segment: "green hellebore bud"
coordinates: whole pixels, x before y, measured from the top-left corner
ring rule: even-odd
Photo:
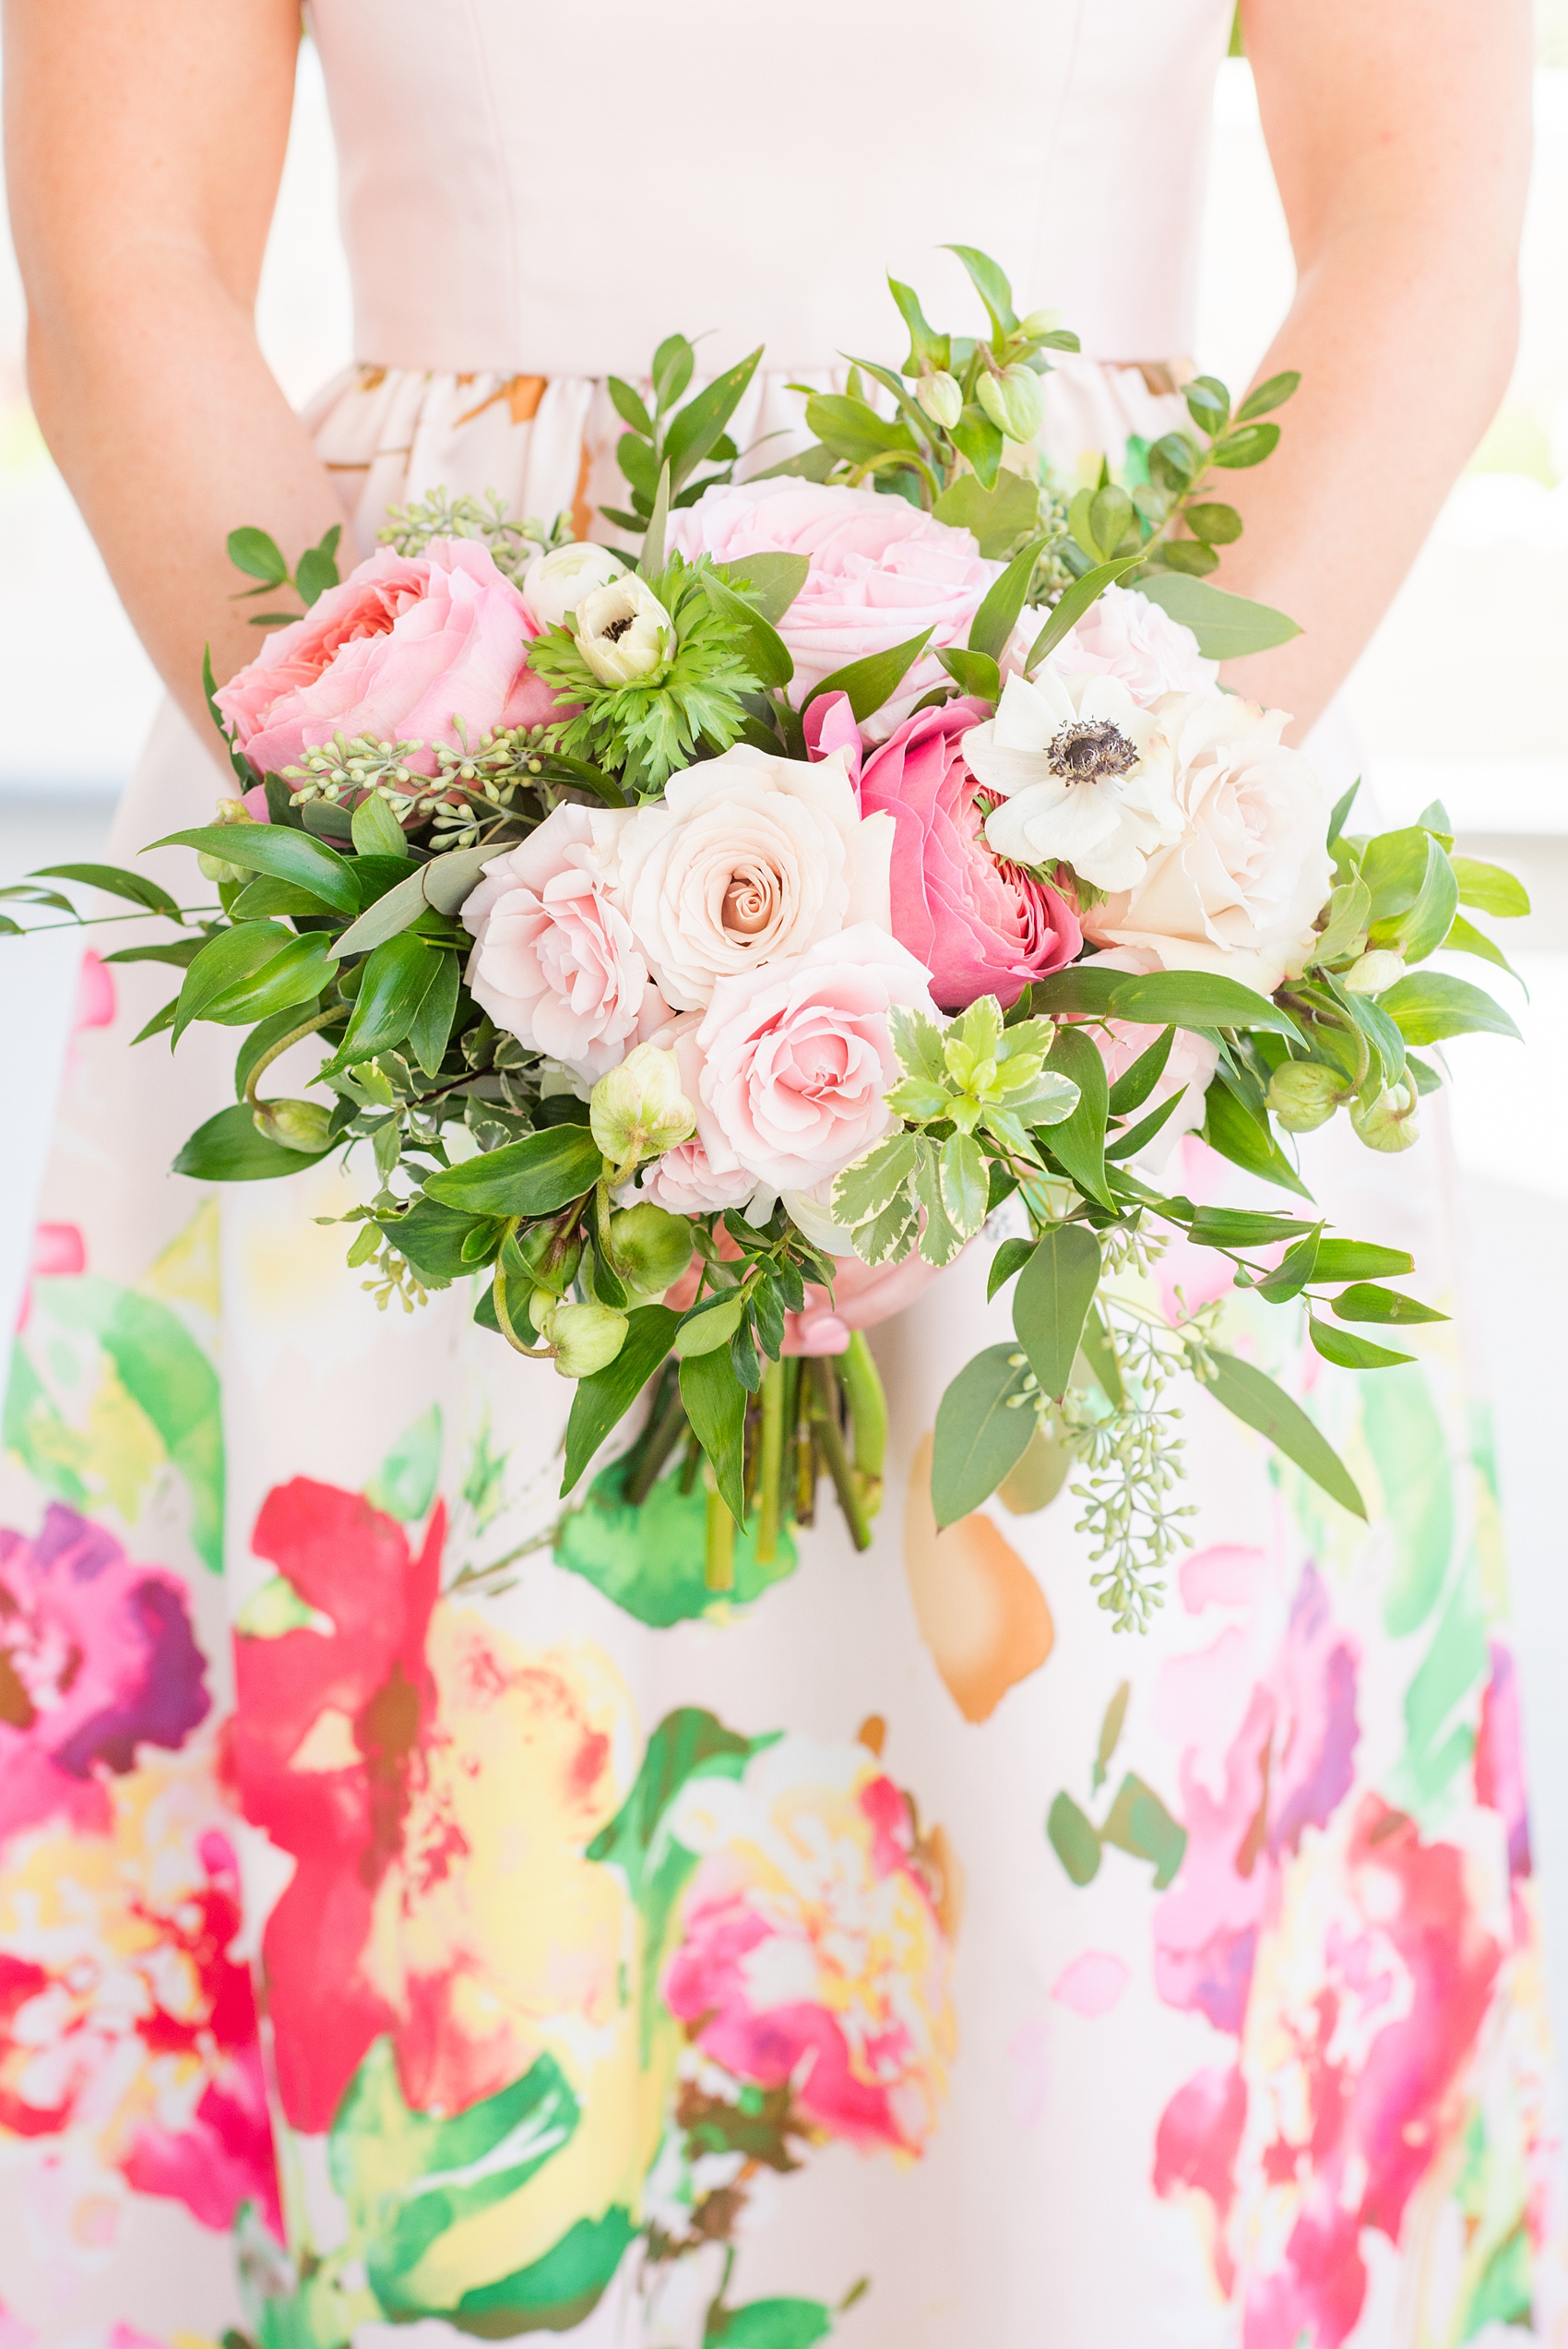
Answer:
[[[1038,340],[1061,326],[1062,315],[1061,310],[1040,308],[1029,313],[1019,322],[1018,334],[1026,340]]]
[[[627,1316],[598,1303],[566,1303],[556,1306],[549,1318],[548,1335],[555,1353],[555,1368],[559,1374],[573,1380],[588,1377],[607,1366],[619,1354],[628,1331]]]
[[[651,1201],[641,1201],[611,1216],[609,1228],[610,1250],[614,1262],[637,1294],[662,1295],[687,1270],[693,1248],[691,1225],[685,1218],[667,1211]]]
[[[317,1156],[328,1148],[332,1139],[330,1112],[326,1107],[307,1100],[282,1098],[257,1102],[252,1114],[257,1131],[289,1150]]]
[[[1285,1062],[1271,1077],[1267,1096],[1267,1106],[1286,1131],[1307,1132],[1328,1121],[1349,1091],[1340,1071],[1317,1062]]]
[[[575,1278],[581,1254],[581,1239],[575,1231],[564,1236],[555,1223],[548,1222],[537,1224],[517,1239],[518,1251],[541,1291],[558,1296],[563,1295]]]
[[[249,869],[205,853],[197,853],[198,867],[205,878],[216,886],[246,881],[252,877]],[[240,798],[226,797],[219,799],[213,821],[220,826],[253,824],[255,820]]]
[[[1039,380],[1029,368],[1014,363],[999,375],[982,374],[978,384],[978,398],[988,417],[1010,438],[1022,444],[1032,440],[1044,420],[1044,398]]]
[[[923,412],[944,429],[951,431],[960,419],[963,406],[962,391],[957,380],[947,370],[939,370],[920,378],[916,390],[916,399]]]
[[[690,1139],[695,1130],[695,1112],[681,1090],[679,1067],[675,1052],[646,1043],[635,1048],[622,1064],[599,1080],[589,1096],[590,1131],[603,1155],[619,1166],[629,1166],[655,1157]]]
[[[1365,952],[1341,981],[1347,991],[1356,995],[1374,996],[1392,985],[1405,974],[1406,967],[1403,958],[1397,953],[1384,948]]]
[[[1355,1103],[1350,1109],[1351,1123],[1362,1142],[1382,1152],[1399,1152],[1412,1146],[1420,1137],[1416,1111],[1419,1097],[1413,1085],[1406,1079],[1384,1091],[1369,1107]]]

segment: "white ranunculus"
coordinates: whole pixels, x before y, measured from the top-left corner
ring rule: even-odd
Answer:
[[[890,931],[889,866],[895,823],[889,815],[861,817],[842,750],[817,763],[793,762],[742,744],[669,779],[662,802],[637,810],[619,838],[616,897],[666,1000],[679,1010],[705,1008],[718,981],[807,948],[862,921]]]
[[[1169,697],[1155,712],[1170,743],[1180,836],[1150,855],[1135,881],[1086,913],[1084,928],[1096,942],[1149,948],[1164,968],[1219,972],[1265,995],[1301,970],[1312,944],[1314,920],[1329,895],[1332,873],[1325,841],[1328,803],[1318,776],[1303,756],[1279,740],[1288,716],[1218,692]]]
[[[1065,677],[1048,662],[1029,681],[1017,674],[1007,677],[995,717],[963,736],[964,756],[978,782],[1004,801],[986,820],[986,841],[998,854],[1025,866],[1063,861],[1083,879],[1105,890],[1126,888],[1138,879],[1150,852],[1180,832],[1170,791],[1170,753],[1162,727],[1113,675]]]
[[[625,568],[624,559],[607,547],[587,541],[570,543],[535,557],[525,571],[521,586],[524,601],[540,626],[562,626],[588,592],[622,576]]]
[[[574,617],[576,644],[586,662],[602,684],[626,686],[650,674],[665,662],[673,649],[674,631],[669,612],[636,575],[625,573],[590,590],[576,604]]]

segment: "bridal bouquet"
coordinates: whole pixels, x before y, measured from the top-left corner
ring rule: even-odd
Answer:
[[[1404,1150],[1440,1072],[1421,1050],[1462,1030],[1515,1031],[1489,996],[1427,960],[1438,948],[1503,960],[1459,909],[1527,910],[1511,876],[1456,857],[1443,811],[1369,839],[1280,737],[1287,720],[1219,687],[1217,661],[1284,640],[1292,624],[1206,581],[1241,521],[1214,484],[1268,456],[1294,377],[1276,377],[1236,409],[1212,378],[1186,387],[1189,426],[1059,477],[1035,452],[1048,352],[1076,346],[1044,313],[1019,320],[995,265],[957,246],[987,313],[981,338],[938,334],[896,282],[910,347],[900,369],[857,361],[842,394],[809,393],[803,454],[740,453],[725,432],[761,352],[691,396],[692,345],[667,340],[645,392],[612,380],[628,504],[606,514],[627,553],[444,495],[394,514],[381,550],[339,582],[335,531],[293,570],[261,531],[235,531],[230,553],[261,595],[298,594],[254,662],[208,698],[242,785],[210,826],[185,833],[219,904],[187,910],[146,876],[101,866],[53,867],[177,924],[172,942],[125,950],[183,972],[145,1037],[209,1020],[242,1031],[234,1103],[189,1138],[178,1171],[216,1182],[282,1176],[362,1142],[377,1174],[349,1249],[384,1305],[483,1274],[476,1319],[575,1382],[562,1491],[569,1495],[636,1404],[641,1430],[593,1488],[621,1508],[706,1466],[708,1581],[727,1587],[737,1525],[765,1563],[827,1475],[861,1546],[879,1494],[884,1414],[862,1325],[890,1309],[991,1228],[991,1294],[1011,1282],[1013,1335],[958,1370],[937,1418],[932,1500],[945,1524],[1020,1477],[1042,1503],[1080,1462],[1101,1600],[1123,1628],[1144,1620],[1182,1532],[1168,1385],[1185,1370],[1350,1510],[1363,1506],[1349,1474],[1303,1410],[1217,1339],[1214,1306],[1170,1325],[1140,1284],[1170,1233],[1220,1253],[1265,1301],[1305,1300],[1313,1344],[1332,1364],[1370,1370],[1408,1358],[1361,1332],[1439,1317],[1395,1286],[1409,1258],[1327,1232],[1288,1143],[1342,1111],[1371,1149]],[[1187,1131],[1291,1198],[1286,1211],[1199,1208],[1159,1184],[1171,1139]],[[267,1089],[290,1053],[303,1090]]]

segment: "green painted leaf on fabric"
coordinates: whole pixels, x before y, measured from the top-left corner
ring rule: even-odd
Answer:
[[[709,2324],[704,2349],[814,2349],[814,2345],[828,2337],[832,2330],[830,2312],[823,2304],[803,2299],[780,2297],[755,2301],[729,2311],[719,2311]]]
[[[613,2205],[600,2217],[578,2220],[540,2260],[492,2284],[467,2291],[454,2307],[441,2309],[458,2331],[492,2339],[543,2331],[558,2334],[574,2331],[592,2313],[614,2276],[637,2232],[626,2210]]]
[[[123,1387],[155,1430],[170,1460],[185,1481],[190,1498],[192,1543],[204,1564],[215,1573],[222,1568],[224,1459],[220,1379],[210,1361],[170,1307],[92,1274],[39,1282],[38,1294],[55,1321],[96,1339],[113,1365]]]
[[[1101,1831],[1101,1841],[1154,1864],[1153,1889],[1164,1890],[1175,1879],[1186,1850],[1187,1830],[1171,1817],[1161,1798],[1134,1773],[1128,1773],[1123,1779]]]
[[[581,2117],[576,2098],[552,2055],[541,2055],[522,2078],[452,2116],[411,2111],[403,2097],[391,2041],[384,2037],[374,2041],[349,2086],[331,2131],[327,2154],[333,2182],[349,2208],[356,2245],[376,2298],[387,2317],[454,2316],[451,2268],[445,2260],[432,2261],[428,2279],[420,2275],[425,2258],[455,2230],[517,2195],[571,2140]],[[564,2290],[560,2276],[540,2289],[540,2262],[521,2274],[536,2280],[524,2287],[519,2277],[476,2278],[474,2294],[501,2293],[498,2307],[555,2308],[583,2297],[585,2314],[604,2286],[588,2292],[588,2275]],[[491,2238],[505,2243],[504,2229]]]
[[[443,1440],[443,1416],[439,1405],[434,1405],[404,1431],[365,1488],[365,1497],[373,1507],[401,1521],[409,1522],[424,1517],[434,1501],[439,1474]]]
[[[1420,1812],[1437,1801],[1447,1789],[1456,1770],[1468,1763],[1474,1752],[1472,1694],[1490,1674],[1491,1663],[1484,1600],[1473,1560],[1456,1579],[1429,1648],[1405,1693],[1406,1747],[1400,1766],[1397,1797]]]
[[[1047,1835],[1071,1881],[1081,1888],[1090,1882],[1099,1871],[1101,1856],[1101,1843],[1099,1830],[1070,1795],[1063,1790],[1055,1796],[1048,1815]]]
[[[701,1776],[740,1777],[757,1744],[726,1729],[714,1715],[699,1708],[683,1708],[668,1715],[650,1736],[637,1780],[621,1810],[587,1848],[589,1860],[618,1866],[643,1919],[643,1974],[640,2003],[642,2052],[647,2057],[659,2008],[657,1990],[670,1920],[680,1891],[697,1864],[695,1856],[670,1833],[665,1821],[671,1803],[689,1780]]]
[[[1092,1785],[1097,1792],[1104,1783],[1123,1728],[1131,1694],[1131,1682],[1124,1680],[1120,1685],[1108,1704],[1102,1722],[1092,1776]]]
[[[81,1473],[88,1460],[85,1439],[60,1415],[33,1366],[20,1339],[13,1346],[0,1435],[5,1449],[16,1457],[42,1490],[77,1508],[85,1508],[89,1496]]]
[[[627,1462],[618,1460],[593,1481],[582,1508],[565,1516],[557,1531],[553,1553],[556,1564],[593,1583],[608,1599],[644,1624],[659,1629],[680,1621],[728,1617],[737,1606],[747,1606],[796,1568],[796,1550],[788,1531],[779,1531],[777,1557],[767,1566],[757,1562],[755,1525],[736,1530],[733,1551],[734,1582],[731,1591],[715,1594],[705,1580],[706,1495],[700,1485],[683,1495],[678,1472],[657,1481],[640,1508],[626,1506],[623,1498]]]
[[[1360,1397],[1366,1442],[1377,1467],[1384,1501],[1384,1517],[1395,1544],[1396,1563],[1383,1603],[1384,1626],[1391,1638],[1406,1637],[1420,1628],[1432,1612],[1448,1573],[1454,1546],[1455,1518],[1452,1473],[1443,1428],[1421,1371],[1410,1365],[1368,1384]]]

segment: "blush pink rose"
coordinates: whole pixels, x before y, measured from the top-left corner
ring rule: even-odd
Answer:
[[[623,1061],[629,1050],[670,1017],[629,925],[609,891],[608,877],[619,836],[631,813],[562,805],[523,842],[493,860],[462,908],[461,919],[475,939],[466,977],[475,999],[498,1026],[592,1082]]]
[[[553,695],[527,664],[528,644],[540,632],[522,598],[479,541],[434,541],[419,558],[383,550],[362,562],[341,585],[326,592],[303,617],[268,637],[258,657],[220,689],[215,699],[239,746],[256,773],[279,772],[336,734],[420,741],[427,746],[407,762],[416,772],[434,773],[436,743],[458,746],[457,720],[463,721],[470,743],[496,727],[542,724],[555,712]]]
[[[804,554],[811,565],[805,583],[778,625],[796,668],[790,695],[797,706],[823,678],[851,662],[890,649],[931,627],[932,648],[907,674],[895,697],[867,725],[873,739],[887,733],[945,674],[934,658],[935,648],[965,644],[975,612],[1004,566],[980,558],[972,532],[936,521],[898,496],[784,478],[711,487],[695,505],[670,518],[668,544],[690,558],[703,554],[726,564],[766,551]]]
[[[897,728],[864,766],[861,779],[861,814],[888,813],[896,825],[890,873],[892,929],[896,937],[931,970],[932,997],[943,1011],[957,1012],[985,994],[1010,1008],[1028,984],[1065,966],[1080,950],[1081,934],[1075,911],[1062,895],[996,856],[984,839],[983,822],[991,802],[977,799],[979,787],[962,755],[961,737],[990,713],[984,704],[962,698],[919,712]]]
[[[860,924],[806,951],[719,981],[694,1041],[701,1058],[695,1095],[698,1132],[711,1165],[721,1174],[741,1167],[776,1191],[807,1190],[840,1171],[887,1131],[894,1121],[884,1098],[899,1075],[887,1019],[894,1005],[932,1013],[927,972],[912,953],[871,924]]]
[[[1114,585],[1108,587],[1057,647],[1051,662],[1063,675],[1108,674],[1117,678],[1139,704],[1147,707],[1167,692],[1212,692],[1220,664],[1200,655],[1196,635],[1141,591]]]

